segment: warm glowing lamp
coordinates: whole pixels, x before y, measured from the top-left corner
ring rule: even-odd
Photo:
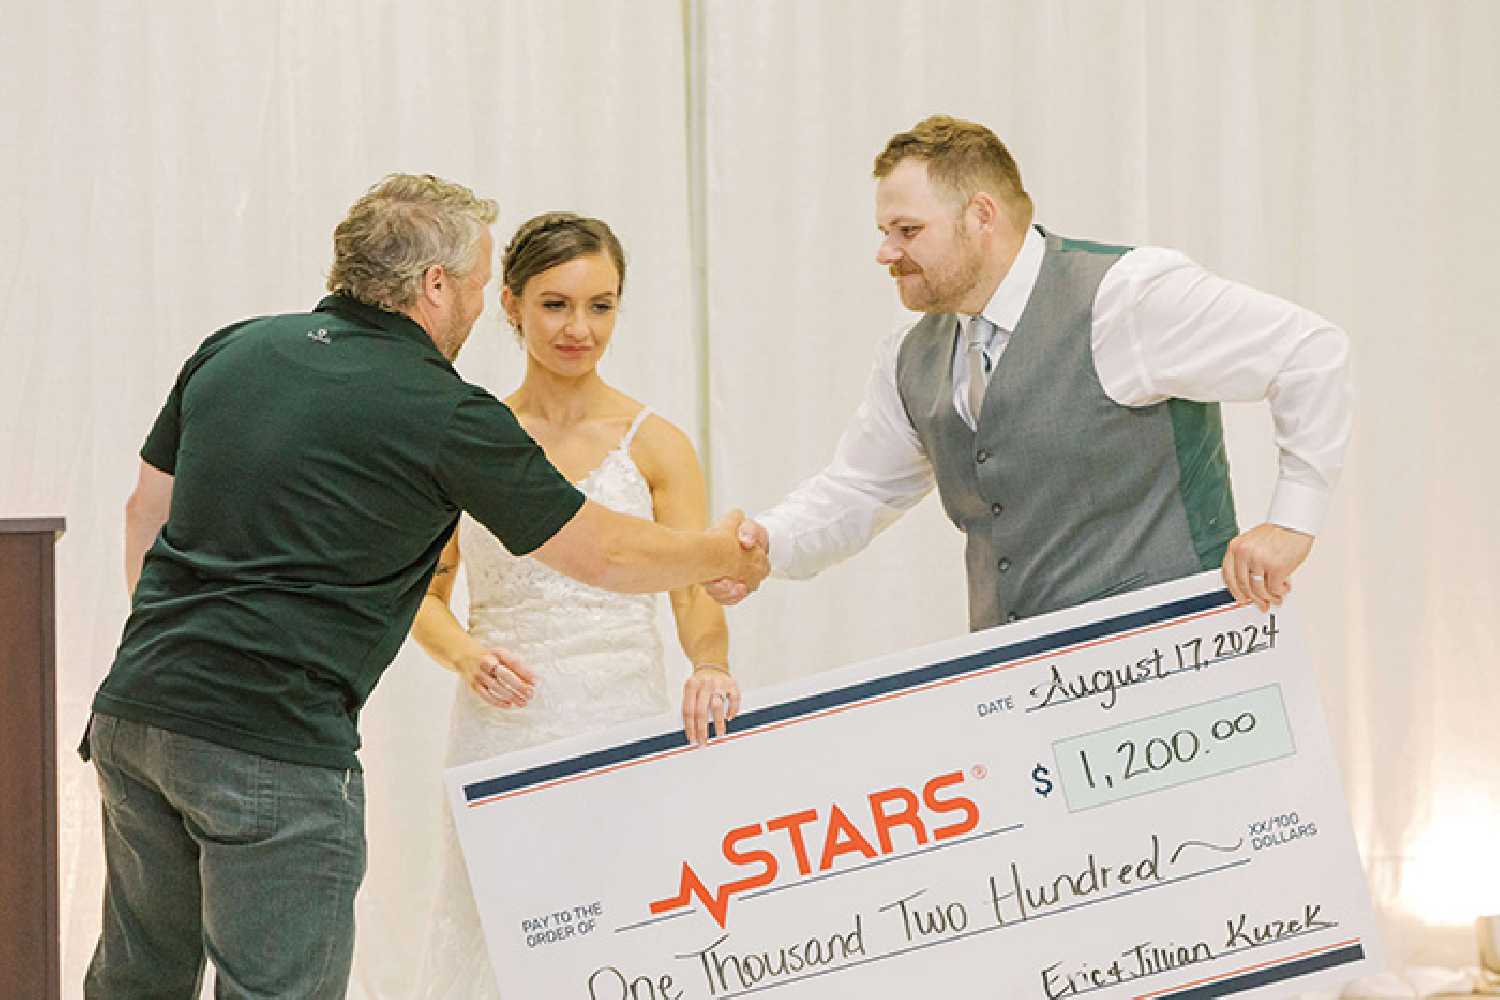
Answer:
[[[1492,913],[1500,893],[1500,870],[1485,864],[1494,854],[1495,813],[1472,802],[1443,808],[1443,822],[1430,824],[1411,844],[1401,875],[1398,906],[1432,928],[1468,926],[1478,914]]]
[[[1395,902],[1397,907],[1429,927],[1460,927],[1472,923],[1476,930],[1481,983],[1476,990],[1483,995],[1500,996],[1500,917],[1495,904],[1500,898],[1500,867],[1492,864],[1495,827],[1500,819],[1500,803],[1470,789],[1443,794],[1432,814],[1442,819],[1431,822],[1412,839],[1405,856]]]

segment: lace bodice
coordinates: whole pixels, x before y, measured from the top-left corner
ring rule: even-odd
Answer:
[[[589,624],[608,628],[637,627],[654,622],[654,594],[621,595],[570,579],[529,557],[517,557],[476,521],[464,514],[460,526],[460,552],[467,568],[470,601],[469,632],[481,641],[541,646],[590,630]],[[650,488],[630,457],[628,440],[623,442],[608,454],[587,477],[575,485],[591,500],[615,511],[649,519],[654,515]]]

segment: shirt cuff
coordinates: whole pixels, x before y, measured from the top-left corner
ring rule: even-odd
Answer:
[[[768,558],[771,569],[771,576],[782,579],[792,578],[789,565],[792,546],[788,531],[773,512],[769,511],[753,518],[766,530],[768,537]]]
[[[1322,490],[1286,480],[1280,479],[1275,489],[1267,518],[1269,523],[1314,536],[1319,532],[1327,511],[1330,496]]]

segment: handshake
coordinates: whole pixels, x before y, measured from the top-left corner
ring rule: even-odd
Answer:
[[[769,573],[769,539],[767,531],[760,523],[748,518],[739,510],[732,510],[712,530],[713,534],[726,534],[736,541],[739,551],[739,567],[733,574],[719,578],[704,584],[704,588],[712,599],[721,605],[730,606],[737,604],[755,590]]]

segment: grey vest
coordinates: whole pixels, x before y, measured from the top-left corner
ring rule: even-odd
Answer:
[[[953,409],[952,359],[958,330],[954,315],[928,314],[905,337],[898,356],[896,378],[902,402],[935,470],[941,500],[950,519],[965,533],[971,629],[976,630],[1218,567],[1237,530],[1218,405],[1172,399],[1146,407],[1121,407],[1106,396],[1095,369],[1091,342],[1092,306],[1103,275],[1129,250],[1045,234],[1045,254],[1034,290],[990,380],[975,434]]]

